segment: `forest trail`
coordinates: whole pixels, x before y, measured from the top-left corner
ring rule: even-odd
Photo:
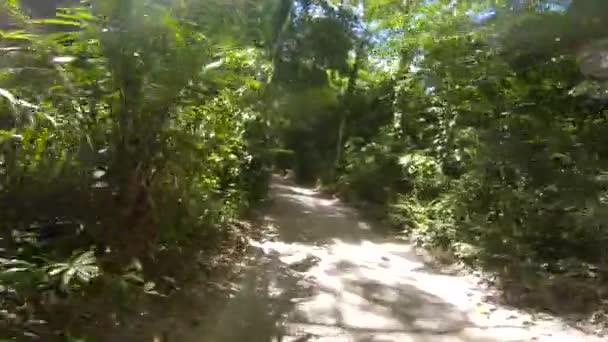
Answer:
[[[394,239],[385,238],[355,210],[312,189],[298,187],[275,175],[271,191],[272,203],[264,212],[264,220],[270,231],[262,241],[252,242],[255,260],[244,276],[240,288],[225,307],[218,308],[219,323],[212,329],[205,332],[205,341],[250,341],[254,342],[283,341],[361,341],[375,342],[494,341],[601,341],[599,337],[586,335],[556,318],[545,315],[531,315],[517,310],[490,304],[484,301],[486,294],[473,276],[445,275],[426,266],[411,244]]]

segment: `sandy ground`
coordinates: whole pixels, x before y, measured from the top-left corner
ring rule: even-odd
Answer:
[[[503,341],[603,341],[600,337],[586,335],[554,317],[546,315],[532,315],[510,308],[493,305],[484,301],[486,293],[474,276],[447,275],[426,267],[412,245],[406,242],[384,237],[373,224],[363,219],[357,211],[312,189],[298,187],[276,176],[271,191],[272,201],[263,218],[269,232],[262,241],[252,241],[252,262],[233,297],[225,307],[217,308],[212,316],[220,319],[212,328],[197,332],[198,341],[261,341],[353,341],[366,342]]]

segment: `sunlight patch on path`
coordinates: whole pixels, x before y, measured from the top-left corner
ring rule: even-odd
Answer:
[[[228,307],[227,321],[248,322],[252,320],[266,323],[243,324],[244,334],[237,334],[233,324],[230,336],[247,336],[249,341],[353,341],[364,342],[415,341],[419,342],[454,341],[492,342],[499,341],[601,341],[593,336],[587,336],[550,316],[540,320],[520,311],[484,302],[485,292],[476,285],[478,280],[472,276],[458,276],[439,274],[426,267],[411,244],[386,238],[374,231],[374,225],[361,218],[357,211],[341,204],[338,200],[325,198],[318,191],[294,186],[276,176],[271,191],[274,200],[265,217],[269,232],[262,241],[251,241],[251,246],[259,252],[260,263],[251,267],[251,272],[258,284],[257,290],[242,290]],[[237,341],[238,339],[219,338],[212,341]],[[250,305],[249,301],[260,307],[253,312]]]

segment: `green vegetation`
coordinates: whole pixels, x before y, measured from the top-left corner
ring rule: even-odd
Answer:
[[[527,284],[549,276],[581,279],[596,286],[585,295],[597,301],[608,281],[608,147],[603,141],[608,131],[607,92],[608,3],[602,0],[538,1],[257,0],[173,0],[36,1],[0,0],[0,276],[0,331],[16,336],[43,335],[50,330],[31,325],[40,317],[48,322],[60,312],[72,317],[86,298],[140,293],[158,294],[159,280],[196,271],[192,256],[219,254],[230,236],[230,225],[265,196],[272,168],[293,169],[296,179],[305,183],[319,182],[349,200],[381,207],[388,221],[426,247],[441,247],[473,265],[486,267]],[[70,319],[62,317],[59,330],[71,331]]]
[[[265,65],[256,61],[258,52],[249,47],[227,48],[226,38],[215,34],[203,25],[205,17],[186,18],[182,13],[196,13],[196,3],[170,7],[154,1],[116,1],[89,4],[76,2],[73,7],[58,8],[55,17],[27,17],[37,9],[15,1],[3,3],[3,10],[9,14],[8,28],[2,31],[2,70],[0,76],[0,224],[3,235],[1,267],[3,322],[9,323],[1,329],[23,329],[11,324],[32,321],[28,315],[43,311],[52,319],[54,306],[77,301],[87,291],[103,295],[108,288],[141,285],[149,293],[156,285],[151,280],[164,274],[146,274],[177,255],[184,259],[202,249],[210,253],[221,244],[227,226],[246,208],[264,195],[265,187],[259,187],[270,174],[264,154],[264,132],[257,127],[264,123],[255,102],[261,83],[254,78]]]
[[[567,279],[571,282],[596,284],[596,290],[564,290],[568,287],[556,285],[562,298],[573,294],[598,304],[608,275],[606,248],[606,164],[608,157],[601,141],[606,132],[606,70],[599,62],[606,50],[608,8],[603,1],[574,1],[569,7],[567,1],[458,1],[409,1],[365,1],[361,7],[340,6],[319,18],[317,8],[301,14],[302,20],[293,22],[294,32],[313,32],[318,22],[331,20],[349,35],[336,37],[349,43],[333,43],[331,60],[316,50],[307,36],[298,36],[289,48],[303,47],[305,56],[316,53],[313,57],[299,58],[288,79],[292,89],[280,110],[287,115],[283,142],[285,148],[293,151],[294,171],[300,180],[318,180],[347,199],[383,208],[385,218],[399,229],[403,229],[424,247],[445,249],[469,264],[486,267],[505,277],[514,277],[521,288],[540,286],[539,280]],[[304,91],[296,76],[304,73],[308,82]],[[310,84],[316,74],[325,74],[323,81]]]

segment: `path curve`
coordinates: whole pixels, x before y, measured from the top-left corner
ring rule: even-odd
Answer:
[[[299,187],[275,175],[271,190],[272,203],[264,213],[264,222],[269,228],[269,234],[261,241],[252,242],[255,256],[239,290],[219,315],[220,321],[207,340],[221,342],[230,341],[309,341],[406,342],[465,341],[482,342],[505,341],[601,341],[598,337],[586,335],[554,317],[546,316],[532,317],[528,314],[514,309],[484,303],[485,293],[473,276],[457,276],[440,274],[426,267],[411,244],[383,236],[355,210],[312,189]]]

